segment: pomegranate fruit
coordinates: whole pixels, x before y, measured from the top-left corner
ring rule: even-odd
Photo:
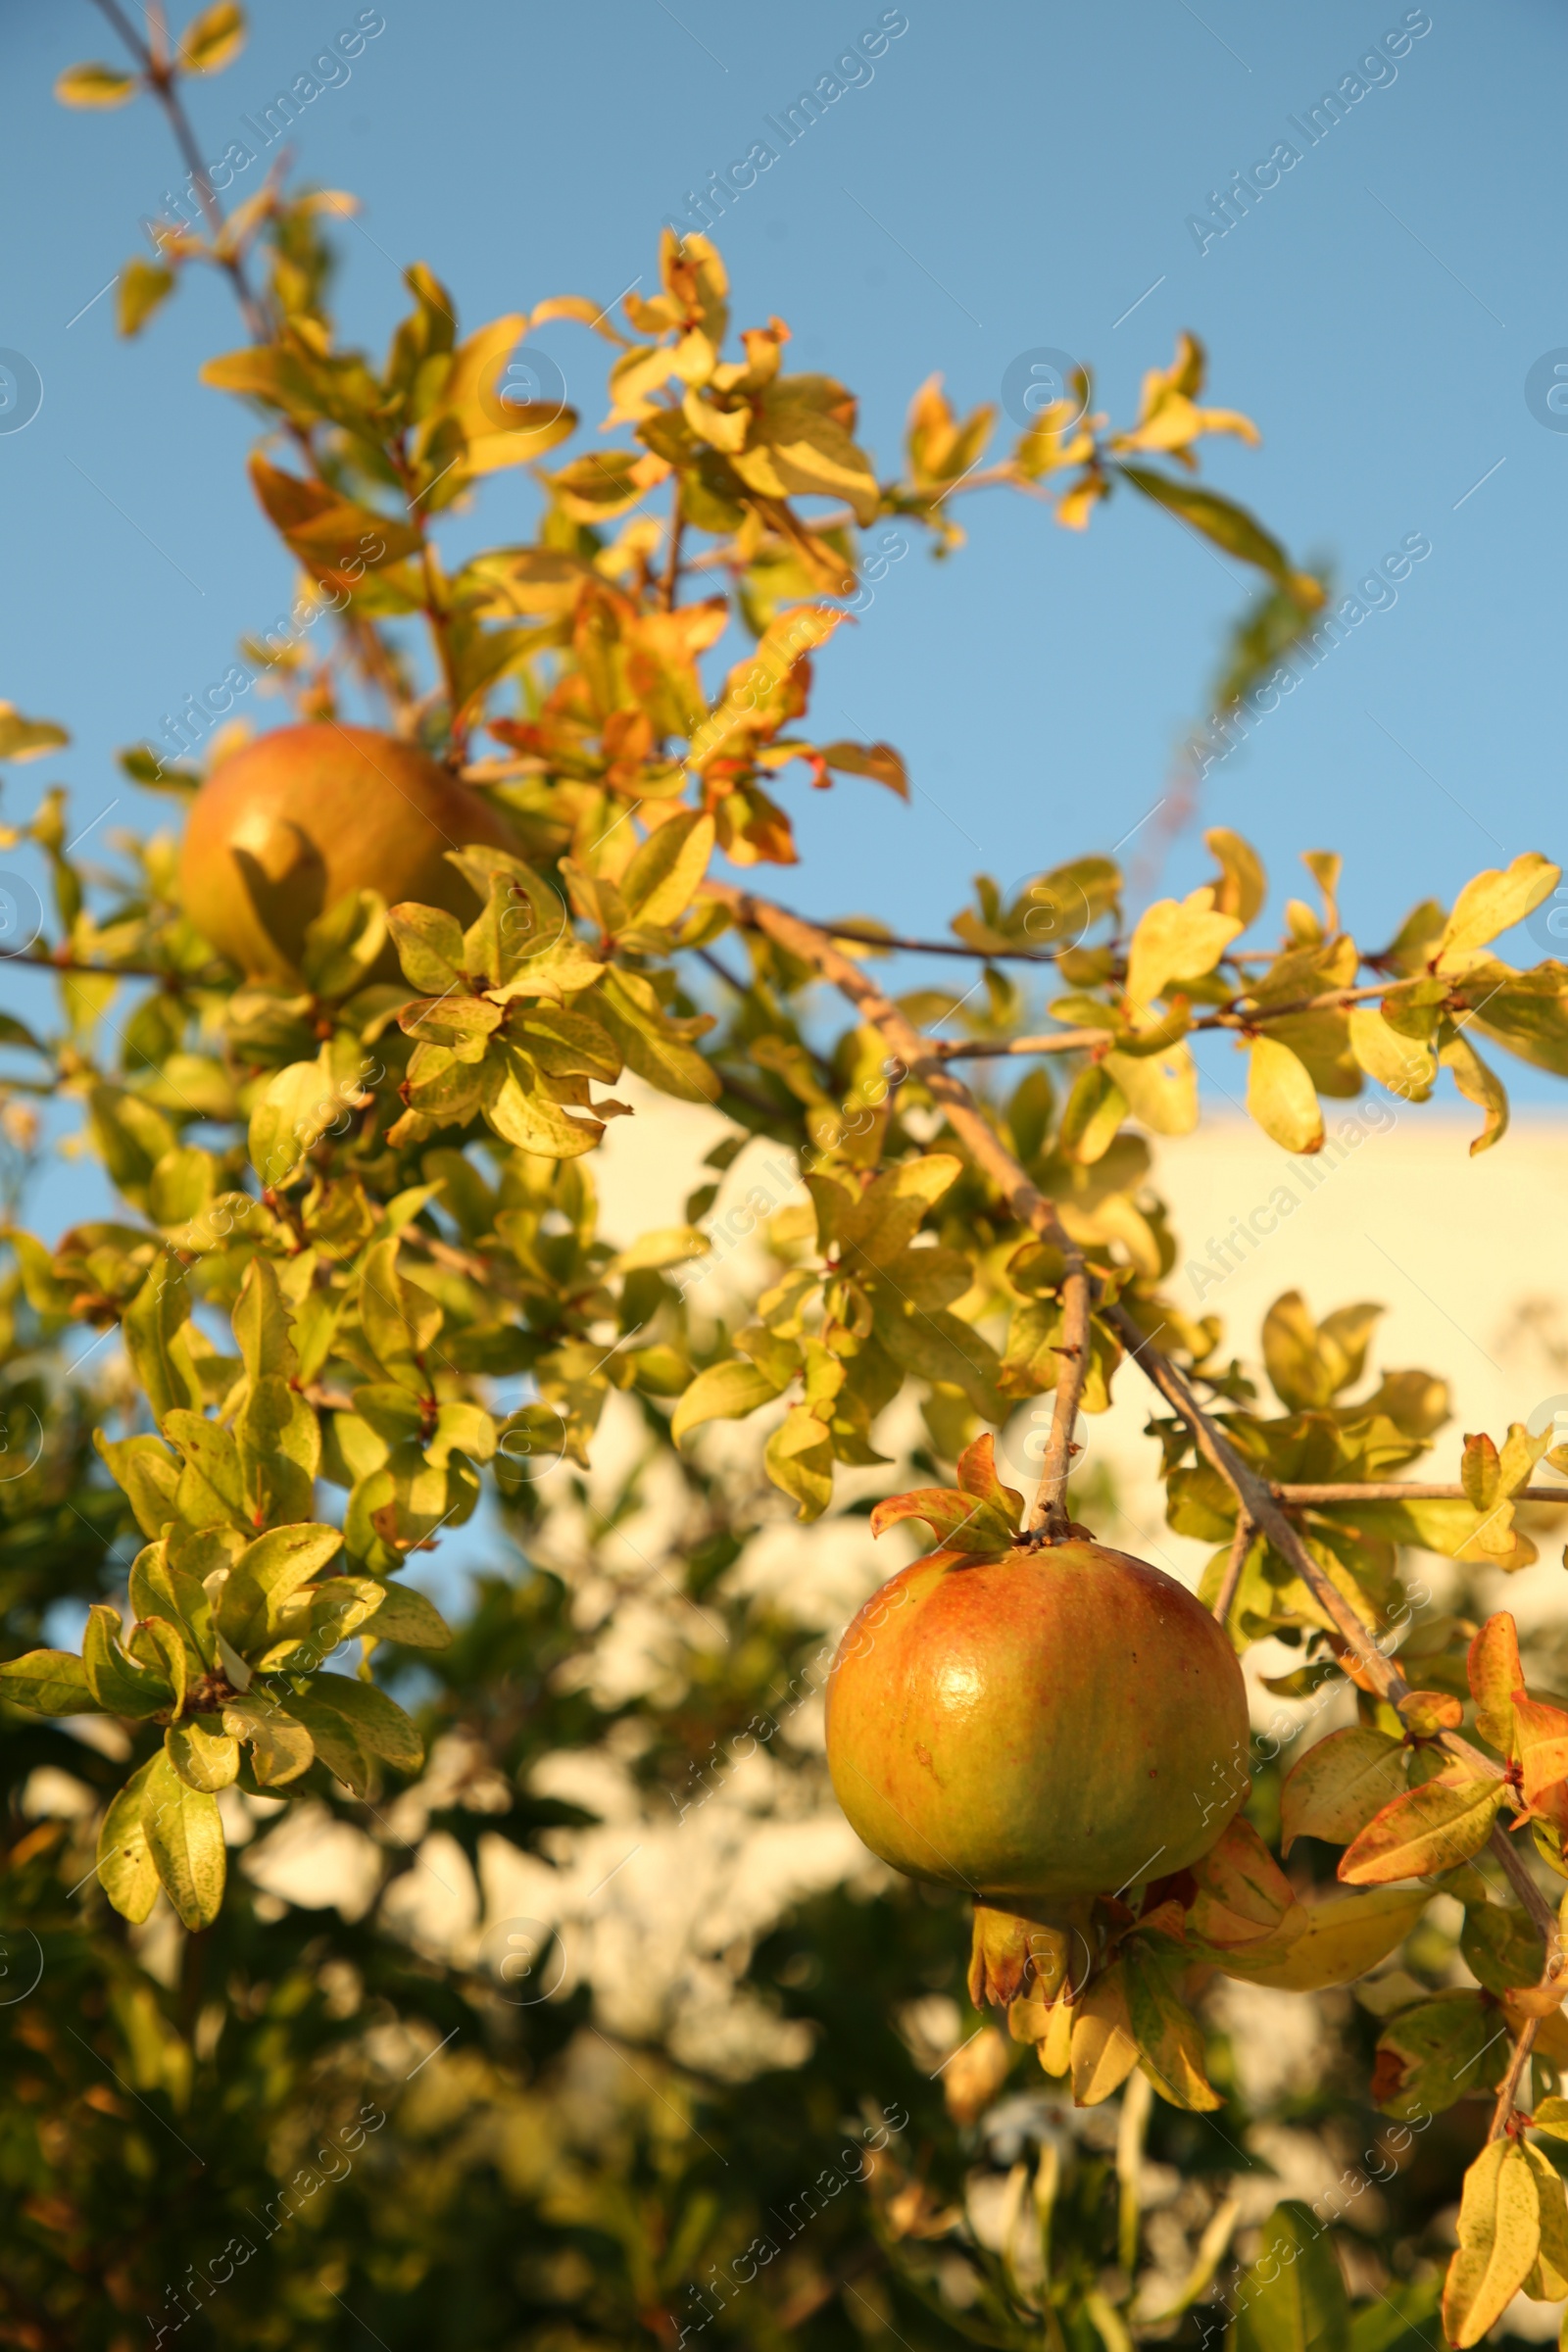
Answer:
[[[941,1549],[907,1567],[875,1593],[849,1627],[832,1667],[827,1695],[827,1753],[836,1795],[851,1824],[871,1850],[909,1876],[959,1886],[1012,1914],[1027,1897],[1047,1904],[1117,1891],[1182,1870],[1215,1843],[1247,1794],[1248,1708],[1240,1666],[1222,1630],[1185,1588],[1145,1562],[1082,1539],[982,1556]]]
[[[188,917],[206,939],[253,979],[296,983],[307,925],[357,888],[376,889],[389,906],[408,900],[446,909],[466,924],[479,912],[479,901],[444,853],[473,844],[514,849],[514,838],[498,810],[416,747],[367,728],[325,723],[290,726],[263,736],[220,762],[194,796],[179,863],[181,900]],[[389,953],[375,976],[397,975],[396,957]]]

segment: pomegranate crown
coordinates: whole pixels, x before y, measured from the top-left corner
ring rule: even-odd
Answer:
[[[869,1520],[874,1537],[901,1520],[917,1519],[929,1525],[943,1548],[977,1555],[998,1555],[1014,1547],[1022,1538],[1023,1495],[1003,1483],[995,1465],[993,1437],[987,1431],[963,1450],[956,1464],[956,1488],[921,1488],[884,1500],[875,1507]]]

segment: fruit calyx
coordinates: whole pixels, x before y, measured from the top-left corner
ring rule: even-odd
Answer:
[[[1065,1986],[1070,1997],[1083,1989],[1093,1964],[1092,1915],[1094,1898],[1009,1895],[990,1897],[975,1896],[968,1990],[974,2007],[1008,2006],[1031,1995],[1050,2004]]]

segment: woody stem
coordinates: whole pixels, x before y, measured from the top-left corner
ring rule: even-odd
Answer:
[[[1058,1359],[1054,1410],[1031,1523],[1043,1526],[1050,1541],[1064,1539],[1070,1526],[1065,1501],[1071,1443],[1089,1364],[1090,1281],[1081,1250],[1069,1238],[1053,1203],[1041,1193],[1001,1140],[964,1083],[943,1067],[930,1043],[820,927],[733,886],[709,881],[704,892],[727,906],[744,927],[759,929],[824,974],[882,1034],[908,1072],[917,1072],[980,1168],[996,1183],[1018,1219],[1060,1251],[1065,1268],[1062,1284],[1064,1325]]]

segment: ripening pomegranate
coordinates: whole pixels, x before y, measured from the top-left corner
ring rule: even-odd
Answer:
[[[294,983],[307,925],[338,900],[361,887],[377,889],[390,906],[406,900],[445,908],[466,924],[478,913],[478,900],[444,853],[472,844],[515,848],[504,819],[490,804],[415,746],[362,727],[325,723],[287,727],[263,736],[220,762],[201,787],[191,807],[181,855],[180,891],[186,913],[202,935],[252,978]]]
[[[978,1897],[1072,1898],[1113,1893],[1183,1869],[1212,1846],[1246,1796],[1249,1714],[1241,1670],[1224,1633],[1189,1591],[1151,1565],[1084,1539],[980,1557],[942,1549],[905,1569],[872,1596],[848,1629],[832,1668],[827,1694],[827,1750],[835,1792],[852,1825],[871,1850],[910,1876],[967,1888]]]

